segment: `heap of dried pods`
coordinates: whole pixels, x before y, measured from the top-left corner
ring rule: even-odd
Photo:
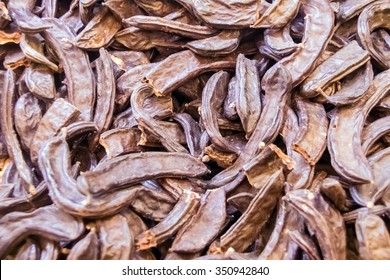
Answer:
[[[243,0],[66,0],[9,0],[0,2],[0,117],[1,121],[0,142],[1,175],[0,196],[0,259],[390,259],[390,66],[390,2],[386,0]]]

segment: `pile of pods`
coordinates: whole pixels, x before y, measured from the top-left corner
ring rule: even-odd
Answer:
[[[1,123],[0,146],[0,259],[361,259],[390,259],[390,95],[390,0],[356,0],[242,0],[66,0],[9,0],[0,2],[0,115]]]

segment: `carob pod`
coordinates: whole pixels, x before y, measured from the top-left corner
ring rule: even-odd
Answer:
[[[259,19],[258,19],[250,26],[253,28],[266,28],[275,29],[282,28],[292,20],[297,14],[299,10],[300,5],[302,1],[298,0],[277,0],[272,2],[272,3],[263,14],[261,14]]]
[[[379,201],[386,191],[390,186],[390,179],[383,171],[388,169],[390,164],[390,148],[386,148],[368,157],[368,162],[373,175],[373,182],[366,184],[357,184],[350,186],[350,192],[355,201],[359,204],[365,207],[371,207]]]
[[[280,133],[282,137],[286,147],[286,151],[288,156],[294,161],[295,165],[291,171],[287,175],[286,179],[286,183],[287,191],[293,189],[298,189],[307,187],[313,177],[314,173],[314,169],[312,165],[307,161],[303,155],[295,151],[292,144],[301,128],[298,122],[298,119],[296,113],[290,107],[286,106],[285,110],[284,123]],[[304,114],[307,113],[304,111],[300,111]]]
[[[33,10],[37,1],[35,0],[17,1],[19,0],[9,0],[7,6],[8,10],[11,17],[13,21],[15,21],[18,27],[22,32],[29,33],[36,33],[50,28],[50,25],[34,14]]]
[[[140,182],[145,180],[166,177],[199,177],[210,172],[203,163],[187,153],[144,152],[146,153],[135,153],[116,157],[98,164],[94,170],[85,172],[77,178],[77,182],[78,188],[88,190],[91,194],[96,195],[103,194],[107,192],[111,192]],[[129,169],[134,171],[131,173],[119,173],[124,169]],[[111,173],[114,176],[106,176]]]
[[[210,138],[211,143],[217,148],[222,151],[233,153],[238,153],[237,149],[225,138],[222,135],[219,128],[217,118],[219,112],[221,108],[227,92],[229,79],[229,74],[224,71],[219,71],[211,77],[206,84],[203,90],[202,97],[202,106],[200,110],[201,121]]]
[[[99,242],[100,252],[99,259],[106,260],[125,260],[130,259],[135,247],[134,244],[134,238],[130,229],[126,218],[120,214],[116,214],[116,215],[102,219],[97,220],[96,223],[99,238]]]
[[[124,20],[123,22],[127,28],[131,26],[145,30],[160,31],[177,35],[188,38],[195,39],[201,39],[209,37],[215,35],[217,32],[217,30],[206,26],[194,25],[183,23],[165,18],[150,16],[144,16],[140,15],[138,16],[134,16]]]
[[[30,154],[31,160],[36,164],[38,159],[38,154],[45,142],[55,135],[64,127],[75,121],[80,115],[80,111],[74,106],[63,99],[59,98],[53,103],[43,116],[39,123],[33,138],[32,137],[30,148]]]
[[[193,13],[196,17],[203,21],[207,24],[216,28],[227,29],[241,29],[249,26],[255,22],[256,18],[256,13],[261,4],[257,1],[253,0],[246,0],[242,1],[230,0],[225,1],[219,0],[214,1],[210,0],[201,0],[197,1],[185,0],[177,0],[175,1],[184,6],[188,10]]]
[[[194,253],[201,252],[221,231],[226,219],[226,201],[225,192],[221,187],[220,189],[207,191],[202,199],[201,197],[200,205],[197,212],[188,223],[178,233],[172,245],[171,250],[182,253]],[[200,234],[202,237],[200,243],[197,238]],[[206,233],[203,231],[207,229]]]
[[[87,121],[92,120],[93,105],[95,101],[95,80],[87,54],[76,46],[74,44],[75,35],[73,31],[59,20],[54,18],[48,18],[44,20],[51,27],[43,32],[43,36],[47,42],[54,51],[56,55],[59,59],[63,67],[65,73],[68,96],[70,103],[77,107],[81,113],[80,118]]]
[[[361,259],[372,260],[376,259],[387,260],[390,258],[390,235],[388,230],[383,220],[378,216],[374,214],[364,213],[360,213],[357,219],[355,224],[356,234],[359,244],[359,255]]]
[[[286,194],[284,198],[288,205],[304,217],[306,225],[307,225],[309,230],[317,239],[324,259],[329,259],[333,260],[346,258],[346,232],[343,218],[340,213],[327,203],[319,193],[314,193],[308,190],[296,190]]]
[[[374,76],[373,68],[371,62],[367,62],[366,64],[358,69],[354,72],[347,76],[343,79],[342,88],[336,92],[332,95],[327,97],[326,101],[336,106],[341,106],[350,104],[354,103],[360,99],[368,89],[371,84],[373,80]]]
[[[290,34],[290,25],[286,25],[286,26],[280,29],[266,29],[264,32],[264,39],[257,42],[257,46],[260,53],[275,60],[279,60],[289,55],[295,51],[299,48],[299,44],[295,43],[292,38]]]
[[[20,39],[20,44],[19,44],[21,49],[27,58],[31,59],[34,62],[45,65],[54,71],[59,71],[59,67],[45,56],[43,47],[41,43],[41,38],[36,35],[30,34],[26,34],[22,33]],[[28,69],[31,67],[27,68]]]
[[[81,219],[72,216],[62,211],[52,204],[51,206],[42,207],[32,212],[27,213],[17,212],[10,213],[4,216],[0,220],[0,230],[1,234],[0,241],[0,255],[2,258],[14,248],[21,241],[26,237],[30,235],[37,235],[56,241],[70,241],[75,239],[82,234],[84,228]]]
[[[381,0],[383,1],[376,1],[365,8],[359,16],[357,27],[357,36],[361,45],[368,51],[373,59],[384,69],[388,69],[390,66],[390,61],[379,52],[375,48],[372,41],[371,36],[371,32],[376,29],[381,27],[384,28],[390,28],[390,2]]]
[[[260,94],[261,90],[260,85],[260,74],[255,61],[247,59],[243,54],[239,54],[237,58],[236,73],[236,82],[237,92],[235,106],[243,127],[246,134],[246,138],[249,139],[255,128],[260,117],[262,107]]]
[[[24,157],[19,140],[18,140],[16,132],[13,126],[13,114],[14,102],[16,91],[15,87],[16,79],[16,75],[13,71],[9,69],[4,76],[4,84],[2,89],[0,102],[1,114],[1,127],[2,135],[6,143],[8,153],[15,163],[15,165],[22,179],[26,182],[28,191],[33,194],[36,191],[34,186],[36,182],[35,176],[31,168]]]
[[[193,192],[189,191],[184,191],[178,202],[166,218],[161,221],[160,223],[137,236],[136,241],[137,250],[144,250],[149,248],[154,247],[161,243],[165,241],[177,232],[194,214],[199,205],[200,199],[199,195]]]
[[[274,67],[277,65],[283,65],[290,73],[292,78],[293,86],[300,84],[314,69],[317,61],[326,48],[328,43],[330,40],[333,33],[334,14],[330,6],[329,2],[318,0],[302,0],[300,11],[305,17],[305,24],[304,35],[302,41],[302,46],[289,56],[279,61]],[[301,62],[301,64],[297,66],[297,62]]]
[[[105,131],[110,127],[112,121],[114,110],[116,90],[115,79],[113,72],[113,63],[108,52],[102,48],[99,51],[100,57],[96,61],[96,71],[97,95],[95,109],[95,113],[93,119],[98,129],[97,133],[93,134],[90,139],[90,146],[92,150],[95,149],[98,143],[100,134]]]
[[[258,236],[262,227],[265,223],[271,214],[273,209],[276,205],[281,193],[284,178],[282,170],[279,170],[273,174],[253,199],[249,206],[236,223],[231,226],[221,237],[221,247],[225,250],[231,247],[238,252],[244,252]]]
[[[304,80],[301,86],[300,94],[306,98],[312,98],[319,94],[323,94],[322,91],[332,83],[342,78],[368,62],[370,58],[369,53],[361,48],[356,41],[352,41],[323,62]]]
[[[244,149],[232,166],[224,170],[212,178],[208,184],[211,187],[217,187],[224,186],[225,189],[230,189],[234,188],[245,178],[241,168],[252,159],[257,154],[261,151],[264,146],[271,142],[276,138],[282,124],[282,118],[283,110],[292,87],[292,83],[290,73],[282,66],[275,66],[270,69],[263,77],[261,84],[265,94],[264,102],[265,104],[261,115],[256,127]]]
[[[371,110],[383,97],[390,88],[389,78],[390,76],[390,70],[378,74],[374,79],[373,82],[367,91],[361,99],[352,105],[343,107],[337,107],[330,121],[327,141],[327,145],[331,158],[331,163],[336,172],[343,178],[349,182],[354,183],[368,183],[373,181],[372,174],[366,157],[363,150],[361,142],[361,135],[365,119]]]
[[[304,224],[303,217],[297,213],[293,210],[287,207],[286,202],[282,201],[279,201],[277,214],[275,226],[269,239],[265,247],[257,259],[264,260],[273,260],[296,259],[298,252],[298,245],[294,242],[293,242],[289,236],[289,231],[294,231],[303,232],[304,228]]]
[[[41,120],[43,115],[41,106],[39,100],[31,93],[26,93],[19,97],[15,105],[14,112],[14,116],[15,128],[17,132],[21,142],[26,149],[30,149],[31,144],[32,140]]]
[[[117,213],[123,208],[129,205],[137,196],[139,191],[145,187],[137,185],[115,192],[107,193],[98,197],[94,197],[87,189],[78,189],[76,180],[71,172],[70,157],[69,147],[65,140],[67,132],[63,130],[60,134],[47,142],[40,152],[39,161],[39,166],[49,190],[50,197],[57,206],[65,212],[76,216],[85,217],[102,217],[111,215]]]
[[[84,49],[93,50],[98,49],[102,47],[107,47],[113,40],[114,35],[120,30],[122,26],[120,20],[107,8],[103,6],[94,16],[88,23],[83,30],[79,33],[75,39],[75,44],[80,48]]]
[[[241,32],[237,30],[222,30],[221,32],[214,36],[203,39],[194,40],[185,44],[185,46],[195,53],[199,55],[208,56],[221,56],[229,54],[236,50],[239,45],[241,37]]]
[[[99,253],[99,242],[95,227],[93,227],[88,234],[74,245],[71,249],[67,257],[67,260],[94,260],[98,259]]]

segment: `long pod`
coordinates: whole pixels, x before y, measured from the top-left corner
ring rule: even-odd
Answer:
[[[139,152],[143,149],[137,144],[140,140],[140,136],[141,132],[136,128],[118,128],[114,129],[108,130],[100,135],[99,144],[104,147],[108,159],[113,158],[119,155],[126,153],[135,152]]]
[[[237,58],[236,73],[236,84],[237,88],[236,103],[236,109],[246,134],[246,138],[249,139],[255,128],[260,117],[262,107],[260,95],[261,90],[260,85],[260,78],[259,71],[257,67],[256,62],[248,59],[242,54],[239,54]]]
[[[116,83],[117,91],[115,101],[119,107],[123,107],[129,100],[134,90],[138,85],[147,72],[157,65],[157,63],[147,63],[149,64],[144,64],[136,66],[128,70],[117,79]]]
[[[373,68],[371,62],[367,62],[366,64],[358,69],[354,72],[344,78],[341,89],[331,96],[327,97],[327,102],[332,104],[336,106],[341,106],[351,104],[355,102],[363,96],[363,95],[368,89],[372,82],[374,75]]]
[[[290,231],[288,234],[292,241],[296,243],[312,260],[319,260],[321,259],[319,250],[318,249],[316,244],[307,234],[298,232],[299,231],[293,230],[295,231]]]
[[[66,127],[67,131],[67,139],[68,141],[78,137],[84,136],[84,135],[89,133],[96,132],[98,129],[95,123],[93,122],[82,121],[78,121],[71,124]]]
[[[27,0],[23,1],[13,0],[9,0],[7,6],[9,13],[12,18],[16,23],[18,27],[22,32],[29,33],[36,33],[50,28],[50,25],[45,22],[40,18],[33,13],[33,10],[37,1],[35,0]]]
[[[386,214],[390,209],[390,205],[385,206],[383,205],[375,205],[369,208],[367,207],[361,207],[343,214],[343,219],[346,224],[355,222],[357,219],[359,215],[367,213],[369,214],[382,215]]]
[[[380,217],[374,214],[365,213],[361,213],[358,217],[355,224],[356,234],[359,244],[359,255],[361,259],[370,260],[390,260],[390,235],[385,223]]]
[[[7,214],[0,219],[0,257],[2,258],[14,248],[21,240],[30,235],[36,235],[48,238],[57,241],[70,241],[77,238],[83,232],[84,228],[81,219],[76,218],[60,210],[55,206],[51,205],[51,206],[42,207],[32,212],[27,213],[15,212]]]
[[[265,12],[261,15],[259,19],[251,25],[251,28],[275,28],[273,29],[283,28],[287,24],[294,18],[295,18],[299,10],[301,2],[300,0],[277,0],[272,2],[272,3]]]
[[[76,40],[76,44],[79,48],[92,50],[107,46],[111,43],[114,36],[122,27],[120,20],[115,17],[107,7],[103,7],[88,23],[84,29],[79,33],[75,39]]]
[[[384,63],[388,64],[388,61],[390,61],[390,35],[386,30],[385,28],[379,28],[379,29],[373,32],[372,35],[372,40],[374,48],[381,58],[385,60]]]
[[[82,239],[75,244],[71,249],[67,257],[67,260],[97,260],[99,256],[99,242],[95,227],[93,227],[87,235]]]
[[[41,249],[40,259],[43,260],[55,260],[58,258],[59,252],[59,247],[58,243],[52,240],[45,238],[40,237],[38,241]]]
[[[31,169],[24,158],[22,151],[16,132],[13,127],[13,111],[15,94],[16,74],[11,70],[7,70],[7,71],[4,77],[4,85],[1,94],[0,104],[1,106],[1,130],[5,141],[7,145],[7,149],[8,153],[13,160],[19,173],[22,178],[29,186],[30,191],[34,192],[34,185],[35,181],[34,176]]]
[[[268,219],[277,203],[281,193],[284,178],[282,170],[279,170],[273,174],[266,183],[259,191],[254,198],[246,211],[242,215],[236,223],[231,226],[228,230],[221,238],[221,246],[226,250],[231,247],[238,252],[244,252],[258,236],[262,227]]]
[[[241,37],[241,32],[237,30],[222,30],[221,32],[214,36],[203,39],[195,40],[187,43],[185,46],[196,54],[204,56],[220,56],[229,54],[236,50],[239,45]]]
[[[113,116],[115,102],[116,88],[115,82],[115,78],[113,74],[113,64],[108,52],[102,48],[99,50],[100,56],[96,61],[97,85],[97,97],[96,102],[95,113],[93,119],[98,129],[98,133],[94,134],[89,145],[94,149],[98,143],[100,134],[108,129],[111,124]]]
[[[324,51],[333,33],[334,14],[328,1],[316,0],[302,0],[300,11],[305,17],[305,28],[301,46],[298,50],[289,56],[279,61],[276,65],[283,65],[291,74],[294,87],[295,86],[301,83],[312,71],[316,67],[316,62]],[[302,62],[297,64],[297,62]]]
[[[45,56],[43,48],[40,40],[37,36],[30,34],[22,34],[20,38],[20,47],[26,57],[37,63],[43,64],[50,68],[50,69],[54,71],[58,71],[59,69],[57,65],[51,61]]]
[[[289,189],[299,189],[307,187],[311,180],[314,174],[314,169],[308,160],[307,161],[303,155],[294,150],[292,145],[297,135],[302,129],[298,121],[297,115],[295,113],[291,108],[286,106],[285,119],[281,132],[284,142],[286,146],[287,154],[295,163],[294,168],[287,174],[286,181],[288,184]],[[307,116],[305,110],[299,111],[305,116]],[[300,117],[304,121],[310,119],[308,118]],[[304,128],[308,129],[309,125]]]
[[[172,210],[167,217],[158,224],[150,229],[142,233],[136,237],[137,242],[136,245],[138,250],[144,250],[149,248],[154,247],[161,243],[165,241],[177,232],[194,214],[199,205],[200,199],[199,195],[193,192],[189,191],[184,191],[178,202]]]
[[[171,250],[182,253],[193,253],[200,252],[216,237],[223,227],[226,219],[226,201],[225,192],[222,187],[221,189],[207,191],[203,198],[201,199],[200,206],[197,212],[185,227],[183,227],[178,233],[172,245]],[[201,239],[196,238],[201,234]]]
[[[225,185],[226,188],[233,188],[239,184],[244,178],[242,167],[252,159],[263,147],[272,142],[277,136],[282,125],[282,116],[287,99],[291,91],[292,83],[290,73],[282,66],[276,66],[267,71],[263,78],[261,83],[262,87],[265,92],[264,107],[256,127],[244,149],[233,165],[214,176],[208,184],[211,187],[220,187]],[[231,183],[231,185],[227,185],[227,183]]]
[[[383,136],[389,133],[390,133],[390,117],[388,116],[379,119],[371,123],[364,128],[362,135],[362,147],[366,155],[372,145]]]
[[[183,145],[186,144],[186,139],[184,133],[179,124],[175,123],[176,122],[162,121],[157,121],[158,124],[161,129],[164,130],[166,136],[172,139],[176,142]],[[157,137],[151,133],[150,133],[145,129],[141,126],[139,128],[141,131],[140,142],[139,140],[138,145],[141,145],[149,147],[159,147],[161,146],[160,139],[161,138]]]
[[[173,119],[180,124],[184,131],[188,148],[191,154],[192,155],[196,157],[200,155],[202,152],[200,145],[201,129],[199,125],[189,114],[185,113],[178,113],[173,116]]]
[[[347,192],[346,192],[338,179],[330,177],[326,177],[322,182],[320,186],[320,191],[334,204],[336,208],[343,212],[344,212],[348,211],[347,198]]]
[[[283,162],[275,152],[276,151],[281,152],[277,146],[273,147],[271,143],[269,146],[265,148],[248,163],[243,166],[243,169],[245,172],[246,177],[251,186],[257,189],[261,189],[267,182],[272,175],[280,169],[283,168]]]
[[[15,128],[18,133],[18,135],[23,146],[29,149],[33,138],[36,131],[39,125],[39,123],[42,117],[42,109],[37,98],[31,93],[27,93],[19,97],[15,105],[14,112],[14,116]]]
[[[64,100],[60,98],[55,101],[46,112],[42,118],[38,126],[33,138],[31,142],[30,151],[31,160],[35,163],[37,163],[39,151],[46,141],[52,137],[57,133],[64,127],[75,121],[80,114],[80,111],[74,106]]]
[[[326,147],[327,132],[329,123],[324,106],[323,105],[297,98],[296,97],[295,104],[297,109],[298,121],[300,128],[292,144],[292,149],[302,155],[309,164],[314,165],[318,162]]]
[[[123,211],[122,210],[121,215],[127,219],[128,226],[133,236],[137,236],[148,229],[148,228],[144,222],[141,217],[134,212],[130,210],[127,209]],[[141,250],[143,251],[139,251],[133,252],[132,259],[153,260],[155,260],[155,257],[151,251],[152,250]]]
[[[44,8],[44,10],[42,12],[42,16],[45,17],[56,17],[56,16],[58,9],[58,0],[42,0],[41,3],[41,4]]]
[[[370,58],[368,52],[360,47],[356,41],[353,41],[342,48],[319,65],[305,80],[302,84],[300,93],[303,97],[308,98],[314,97],[331,84],[336,81],[342,79],[342,78],[368,62]]]
[[[75,36],[73,31],[59,20],[54,18],[49,18],[44,20],[52,27],[43,32],[43,36],[48,44],[49,44],[58,57],[63,67],[65,73],[68,92],[68,96],[70,103],[77,107],[81,112],[80,118],[89,122],[92,118],[93,105],[95,101],[95,80],[87,54],[74,45],[73,42]]]
[[[360,42],[364,49],[366,49],[379,65],[385,69],[388,69],[390,66],[390,61],[379,52],[375,48],[373,44],[371,36],[371,32],[376,29],[381,27],[384,28],[390,28],[390,3],[385,0],[380,1],[376,1],[365,8],[359,16],[357,27],[357,35]]]
[[[101,194],[106,192],[115,190],[150,179],[154,179],[164,177],[197,177],[208,173],[209,171],[203,163],[187,153],[174,153],[152,152],[145,152],[126,155],[116,157],[101,163],[92,171],[88,171],[79,176],[77,182],[78,186],[82,189],[86,188],[93,194]],[[122,170],[134,170],[131,172],[119,172]],[[107,175],[112,174],[112,176]]]
[[[138,191],[137,195],[131,203],[131,208],[136,212],[142,216],[148,219],[156,221],[160,221],[166,218],[169,214],[172,209],[175,205],[177,200],[173,198],[164,191],[152,189],[153,188],[144,187]]]
[[[343,219],[340,213],[327,203],[319,193],[314,193],[307,190],[296,190],[286,194],[284,198],[287,203],[295,210],[305,218],[305,222],[309,229],[316,237],[319,244],[324,259],[333,260],[346,258],[346,231]]]
[[[168,151],[173,152],[179,152],[184,153],[188,151],[179,143],[174,139],[167,136],[167,134],[163,128],[159,126],[158,121],[153,118],[153,115],[150,115],[145,109],[145,104],[148,100],[154,96],[153,92],[153,88],[148,84],[140,84],[134,91],[131,96],[131,106],[135,117],[139,125],[147,130],[155,136],[163,145]]]
[[[303,232],[304,228],[304,224],[302,216],[298,215],[294,210],[290,209],[286,206],[286,202],[282,201],[279,206],[278,212],[276,220],[275,226],[269,239],[265,247],[257,259],[264,260],[288,260],[295,259],[297,255],[298,251],[298,245],[289,238],[289,232],[294,231]]]
[[[140,5],[137,4],[136,1],[118,0],[106,0],[101,4],[104,6],[108,7],[110,10],[117,18],[122,20],[131,16],[144,14],[144,12]]]
[[[333,167],[340,176],[352,183],[368,183],[372,181],[372,174],[363,150],[361,142],[361,135],[365,119],[373,107],[377,104],[390,88],[390,70],[380,73],[375,77],[373,82],[368,90],[360,100],[349,106],[341,107],[337,107],[335,112],[331,119],[328,134],[328,142],[327,146],[331,157],[331,163]]]
[[[249,26],[255,22],[256,18],[256,12],[261,7],[259,1],[251,0],[237,1],[239,0],[199,0],[195,1],[189,0],[176,0],[176,2],[180,3],[197,17],[209,25],[216,28],[227,29],[241,29]]]
[[[68,144],[65,142],[66,134],[63,130],[61,134],[48,141],[46,145],[41,150],[39,158],[39,166],[49,190],[50,197],[59,208],[64,211],[75,216],[88,217],[102,217],[111,215],[117,213],[124,207],[130,204],[136,198],[138,193],[143,187],[138,185],[119,191],[105,194],[98,197],[94,197],[86,190],[78,189],[76,182],[71,172],[70,155]]]
[[[264,53],[264,55],[269,56],[275,58],[279,60],[284,57],[289,55],[295,51],[300,47],[299,44],[295,43],[292,38],[290,34],[290,25],[286,25],[283,29],[266,29],[264,32],[264,40],[260,41],[258,47],[260,53]]]
[[[152,85],[154,93],[159,96],[162,95],[166,95],[170,93],[181,85],[186,81],[199,75],[205,72],[230,69],[234,68],[236,64],[236,60],[234,56],[228,56],[217,58],[209,58],[197,56],[190,50],[179,52],[169,56],[148,72],[145,77],[150,85]]]
[[[351,19],[361,12],[364,8],[366,6],[372,2],[376,1],[374,0],[358,0],[360,1],[352,0],[346,0],[338,2],[340,3],[339,10],[337,13],[337,19],[343,22]]]
[[[47,187],[42,183],[36,187],[34,194],[29,193],[27,194],[24,192],[18,195],[15,191],[15,185],[10,195],[6,197],[0,199],[0,215],[5,215],[5,214],[17,211],[21,212],[25,212],[32,211],[40,207],[47,205],[51,203],[50,199],[47,193]]]
[[[135,3],[150,14],[157,16],[165,16],[175,11],[180,7],[176,2],[177,1],[167,0],[160,0],[152,1],[152,2],[148,0],[134,0]]]
[[[131,50],[140,51],[144,51],[149,50],[155,47],[164,47],[177,49],[177,48],[181,49],[184,42],[180,42],[181,37],[168,33],[161,32],[157,31],[144,30],[134,27],[128,27],[117,32],[114,37],[116,41]]]
[[[237,87],[237,80],[235,76],[230,79],[228,87],[228,91],[224,102],[224,115],[227,119],[232,120],[236,120],[238,117],[235,101],[236,101],[236,95],[238,94]]]
[[[53,100],[55,96],[56,92],[55,83],[55,79],[52,70],[45,65],[37,64],[33,63],[30,67],[26,69],[25,80],[26,85],[30,92],[37,96],[39,98],[45,100]]]
[[[363,206],[369,207],[376,203],[380,199],[384,193],[390,186],[390,179],[384,170],[388,170],[390,167],[390,148],[386,148],[368,157],[368,162],[372,172],[373,176],[373,182],[366,184],[357,184],[350,187],[350,192],[355,201],[359,204]]]
[[[100,248],[100,252],[99,259],[106,260],[128,260],[131,256],[134,251],[134,238],[130,229],[126,218],[120,214],[118,214],[111,217],[104,218],[96,221],[96,224],[98,232]]]
[[[200,112],[202,122],[205,129],[210,136],[210,140],[214,145],[214,146],[222,151],[237,153],[239,152],[236,149],[227,139],[223,137],[219,129],[217,120],[218,112],[221,108],[227,92],[229,74],[224,71],[220,71],[213,75],[208,81],[205,86],[203,90],[202,97],[202,106]]]
[[[124,20],[123,22],[127,27],[132,26],[142,29],[146,30],[161,31],[165,32],[170,33],[184,37],[195,39],[201,39],[209,37],[214,35],[219,31],[208,26],[194,25],[188,24],[172,20],[165,18],[150,16],[146,16],[138,15],[139,16],[134,16]]]
[[[36,260],[40,259],[40,249],[36,241],[30,238],[28,238],[24,244],[19,248],[16,255],[15,256],[15,260]]]

